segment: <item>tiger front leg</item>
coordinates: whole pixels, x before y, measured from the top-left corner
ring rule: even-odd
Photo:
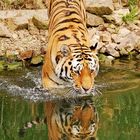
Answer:
[[[50,90],[48,89],[57,88],[58,85],[52,80],[52,77],[50,77],[50,73],[48,72],[50,72],[49,67],[47,64],[44,64],[42,70],[42,83],[44,88]]]

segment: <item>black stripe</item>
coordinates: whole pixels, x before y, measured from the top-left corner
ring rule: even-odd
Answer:
[[[61,35],[58,39],[60,41],[64,41],[69,39],[71,38],[65,35]]]
[[[58,85],[61,85],[55,81],[51,78],[50,77],[48,73],[46,73],[49,79],[51,80]]]
[[[65,65],[65,75],[67,76],[68,69]]]
[[[53,8],[58,6],[59,7],[58,5],[61,4],[65,4],[65,2],[63,1],[54,1],[51,8],[53,9]]]
[[[80,23],[82,24],[82,21],[80,19],[74,18],[68,18],[70,19],[66,19],[58,23],[60,24],[69,22]]]
[[[80,14],[75,11],[66,10],[65,13],[66,16],[69,16],[73,14],[79,15]]]
[[[62,27],[64,28],[60,28],[53,33],[54,35],[56,32],[63,31],[69,29],[69,27]]]

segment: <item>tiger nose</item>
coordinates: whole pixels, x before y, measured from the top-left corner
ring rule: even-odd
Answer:
[[[89,89],[88,88],[84,88],[83,86],[83,89],[86,93]]]
[[[89,93],[90,91],[90,89],[88,88],[82,87],[85,93]]]

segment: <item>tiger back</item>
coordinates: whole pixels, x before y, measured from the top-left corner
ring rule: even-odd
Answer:
[[[68,86],[73,86],[74,90],[80,93],[89,93],[93,90],[94,86],[94,79],[98,73],[99,65],[98,58],[95,51],[97,44],[97,42],[95,46],[91,46],[90,43],[88,32],[86,25],[86,15],[85,6],[83,0],[49,0],[48,3],[49,28],[48,31],[49,36],[48,39],[48,47],[46,48],[46,52],[44,64],[42,70],[42,79],[44,88],[48,89],[65,87]]]

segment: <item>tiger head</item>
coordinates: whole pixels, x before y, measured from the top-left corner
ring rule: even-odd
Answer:
[[[94,138],[96,137],[96,133],[98,128],[97,124],[98,122],[97,117],[95,111],[92,110],[95,108],[88,106],[85,107],[81,109],[81,107],[77,107],[75,110],[71,119],[71,132],[75,138],[75,139],[77,138],[81,139]]]
[[[73,84],[74,89],[80,93],[89,93],[93,90],[94,86],[94,80],[98,72],[99,68],[99,61],[97,56],[96,55],[95,50],[97,46],[97,42],[93,48],[93,46],[89,48],[90,47],[82,46],[80,49],[80,45],[77,49],[77,46],[72,46],[62,45],[60,51],[59,50],[58,54],[55,59],[56,60],[56,64],[55,71],[58,77],[66,81],[71,81]]]
[[[57,121],[57,126],[59,126],[59,130],[64,134],[61,135],[61,139],[65,139],[76,140],[95,140],[96,138],[97,133],[98,129],[99,120],[96,109],[94,106],[88,103],[84,103],[83,105],[74,105],[71,109],[65,106],[65,108],[61,109],[59,108],[60,113],[58,113],[60,116],[60,121],[61,122]],[[83,100],[82,101],[83,103]]]

